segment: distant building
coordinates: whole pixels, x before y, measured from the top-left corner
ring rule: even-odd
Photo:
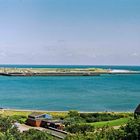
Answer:
[[[38,112],[33,112],[33,113],[29,115],[27,120],[26,123],[26,124],[31,126],[40,127],[41,125],[42,120],[45,119],[52,119],[52,116],[47,114],[45,114]]]
[[[134,112],[134,117],[137,117],[135,116],[140,115],[140,103],[136,108]]]

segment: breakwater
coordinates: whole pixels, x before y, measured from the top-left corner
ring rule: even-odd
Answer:
[[[87,68],[83,69],[77,68],[71,69],[73,68],[56,68],[58,69],[54,68],[0,68],[0,75],[3,76],[100,76],[102,74],[140,74],[140,71],[117,70],[104,69],[98,68]]]
[[[72,69],[54,68],[49,69],[47,68],[0,68],[0,75],[5,76],[98,76],[101,74],[98,72],[106,72],[105,70],[99,69]]]
[[[74,73],[70,72],[68,73],[64,73],[52,72],[54,73],[49,72],[47,73],[0,73],[1,76],[100,76],[100,74],[98,73]]]

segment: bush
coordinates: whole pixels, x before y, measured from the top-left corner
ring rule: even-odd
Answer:
[[[15,121],[10,118],[12,117],[4,117],[0,116],[0,140],[52,140],[52,136],[51,138],[46,132],[37,130],[31,130],[21,133],[18,131],[16,127],[14,127],[12,123]]]
[[[10,129],[12,128],[12,120],[8,117],[4,117],[0,116],[0,132],[5,132]]]
[[[52,140],[52,136],[51,138],[45,131],[34,130],[36,129],[30,129],[30,130],[23,132],[22,140]]]
[[[78,111],[72,110],[68,112],[68,117],[80,117],[80,113],[79,115]]]
[[[93,132],[95,130],[94,126],[89,125],[85,124],[74,124],[69,126],[66,128],[66,132],[67,131],[71,133],[80,133]]]
[[[111,127],[106,126],[102,128],[96,130],[96,131],[88,133],[88,131],[85,131],[83,135],[82,132],[83,134],[82,130],[80,133],[75,134],[77,135],[68,135],[66,139],[67,140],[140,140],[140,118],[135,118],[137,119],[132,119],[125,125],[127,126],[124,126],[119,129],[115,129]],[[79,129],[77,126],[76,129],[77,127],[79,131]],[[72,129],[71,127],[70,131]]]
[[[122,131],[123,129],[125,133],[125,140],[140,140],[140,118],[135,118],[137,119],[132,119],[127,123],[125,127],[122,127]]]
[[[114,120],[117,119],[125,117],[124,116],[119,114],[107,113],[80,113],[80,117],[84,119],[87,123],[95,122],[106,121]]]
[[[16,121],[20,123],[25,123],[27,119],[27,117],[26,116],[18,115],[12,115],[14,116],[10,116],[10,118],[12,121]]]

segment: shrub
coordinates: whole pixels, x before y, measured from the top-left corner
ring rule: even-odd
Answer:
[[[93,122],[108,121],[118,119],[124,117],[123,115],[110,113],[80,113],[80,117],[84,119],[87,123]]]
[[[20,123],[26,123],[24,122],[28,119],[27,118],[26,116],[18,115],[12,115],[14,116],[10,116],[10,118],[12,121],[16,121]]]
[[[37,130],[31,130],[21,133],[20,133],[16,127],[14,127],[12,123],[15,121],[10,118],[12,117],[4,117],[0,116],[0,140],[52,140],[52,136],[51,138],[46,132]]]
[[[71,117],[80,117],[80,113],[79,115],[78,111],[72,110],[68,112],[68,116]]]
[[[30,129],[30,130],[23,132],[22,140],[52,140],[52,136],[51,138],[45,131],[34,130],[36,129]]]
[[[85,124],[74,124],[69,126],[66,128],[66,132],[67,131],[71,133],[80,133],[93,132],[95,130],[94,126],[89,125]]]
[[[0,116],[0,132],[5,132],[10,129],[12,128],[12,120],[8,117],[4,117]]]
[[[125,137],[126,140],[139,140],[140,138],[140,118],[139,117],[135,119],[132,119],[127,123],[125,127],[122,127],[122,130],[124,130],[126,136]]]

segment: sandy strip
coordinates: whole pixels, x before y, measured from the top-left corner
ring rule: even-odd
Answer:
[[[56,112],[61,113],[67,113],[71,110],[65,111],[59,111],[51,110],[53,111],[45,110],[39,110],[25,109],[14,109],[4,108],[0,110],[7,111],[13,111],[26,112],[51,112],[49,113],[53,112],[51,113],[55,112],[58,113]],[[94,111],[81,111],[75,110],[73,111],[78,111],[80,113],[133,113],[133,110],[132,112],[130,111],[125,111],[127,112],[123,111],[122,112],[112,111],[104,111],[100,112]]]
[[[26,112],[65,112],[63,113],[67,112],[66,113],[69,111],[53,111],[43,110],[39,110],[25,109],[10,109],[6,108],[8,109],[4,108],[1,110],[8,111],[13,111]]]

